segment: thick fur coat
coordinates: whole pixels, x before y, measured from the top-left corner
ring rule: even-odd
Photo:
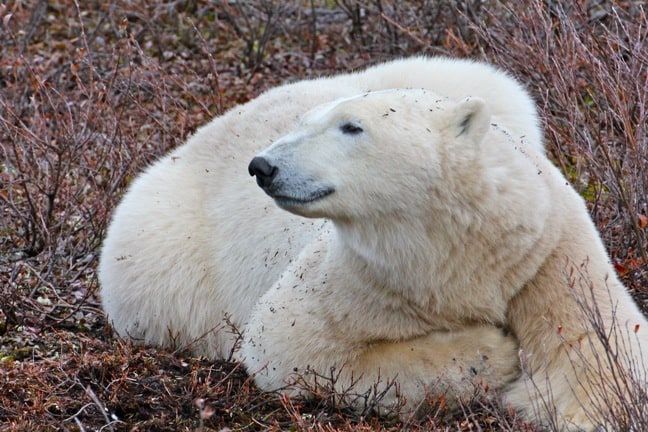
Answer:
[[[336,389],[357,394],[385,391],[384,405],[395,405],[404,395],[407,409],[415,409],[427,393],[444,392],[455,398],[471,397],[477,387],[498,390],[525,415],[540,422],[590,429],[605,422],[587,396],[596,388],[607,390],[606,373],[615,368],[589,367],[611,348],[641,366],[648,353],[638,342],[645,337],[648,325],[616,277],[582,200],[544,156],[534,104],[518,83],[490,66],[466,61],[418,58],[388,63],[357,73],[296,83],[276,88],[210,122],[182,146],[155,164],[135,181],[116,210],[104,244],[99,270],[104,308],[117,333],[140,342],[165,346],[189,346],[197,353],[216,358],[231,357],[239,332],[243,332],[242,348],[236,354],[263,389],[277,389],[298,378],[312,385],[335,383]],[[604,326],[617,323],[619,337],[601,344],[582,305],[595,300]],[[269,197],[245,174],[249,170]],[[524,373],[519,379],[519,349]]]

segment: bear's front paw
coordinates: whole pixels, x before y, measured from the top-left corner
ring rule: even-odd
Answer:
[[[484,387],[498,389],[518,378],[521,372],[519,359],[517,354],[518,348],[518,342],[513,336],[505,334],[503,330],[495,327],[480,327],[473,336],[479,341],[472,346],[477,348],[476,358],[468,366],[473,376],[473,382]]]

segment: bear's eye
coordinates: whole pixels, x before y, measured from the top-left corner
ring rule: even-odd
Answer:
[[[355,135],[359,134],[363,132],[363,128],[355,124],[348,122],[339,127],[342,133],[351,135]]]

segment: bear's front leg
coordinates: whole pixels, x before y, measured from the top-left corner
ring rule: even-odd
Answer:
[[[245,341],[239,354],[249,373],[254,375],[256,384],[264,390],[281,390],[293,395],[307,395],[324,389],[338,394],[342,403],[360,409],[366,408],[368,402],[380,409],[404,414],[415,411],[424,403],[428,395],[443,394],[448,402],[466,401],[485,390],[492,394],[519,375],[516,341],[495,326],[473,326],[454,331],[438,331],[403,341],[364,341],[351,331],[344,333],[335,332],[327,323],[322,312],[308,307],[308,302],[296,297],[287,302],[262,301],[256,308],[248,325]]]
[[[470,326],[460,330],[432,332],[426,335],[403,341],[385,341],[368,344],[355,361],[349,364],[349,370],[361,372],[367,378],[362,381],[364,386],[369,386],[380,377],[394,378],[399,390],[393,394],[389,393],[386,403],[394,405],[398,395],[405,401],[405,412],[420,410],[428,396],[443,395],[450,406],[469,401],[476,396],[488,397],[497,394],[499,390],[519,376],[519,363],[517,357],[517,343],[511,336],[506,336],[502,330],[493,326]]]
[[[583,265],[565,268],[564,254],[558,251],[547,262],[532,281],[510,302],[508,314],[511,327],[519,340],[523,363],[524,376],[507,389],[506,399],[527,418],[561,431],[633,430],[633,410],[644,410],[647,372],[648,346],[645,330],[648,324],[611,269],[605,266],[605,257],[583,261]]]

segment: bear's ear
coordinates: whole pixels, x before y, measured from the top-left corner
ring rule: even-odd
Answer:
[[[454,137],[464,136],[473,142],[480,143],[484,136],[490,127],[490,123],[491,115],[486,103],[483,99],[476,97],[468,97],[459,102],[452,111],[450,122],[450,126],[454,133]]]

